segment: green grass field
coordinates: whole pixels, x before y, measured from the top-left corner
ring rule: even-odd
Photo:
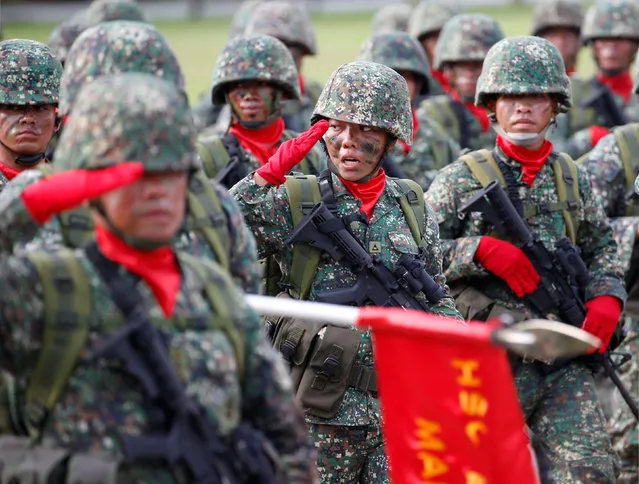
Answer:
[[[209,89],[212,69],[218,54],[226,42],[228,35],[229,18],[214,19],[190,22],[185,21],[157,22],[156,26],[167,38],[175,50],[184,70],[187,80],[191,99],[195,99],[200,93]],[[306,75],[324,82],[337,65],[352,60],[357,53],[360,45],[371,33],[370,28],[372,14],[317,14],[313,18],[317,33],[319,48],[319,55],[306,59],[303,69]],[[499,21],[507,35],[523,35],[528,33],[531,19],[531,9],[526,6],[474,9],[493,16]],[[5,37],[10,38],[15,37],[28,38],[46,42],[54,24],[32,24],[18,23],[5,25]],[[584,49],[581,54],[579,65],[581,74],[587,75],[593,72],[593,63],[588,49]]]

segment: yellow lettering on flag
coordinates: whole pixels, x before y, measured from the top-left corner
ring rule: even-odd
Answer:
[[[476,472],[472,471],[466,471],[465,474],[465,480],[466,478],[465,484],[487,484],[487,479],[482,475]]]
[[[476,417],[478,416],[483,418],[486,414],[488,409],[488,400],[479,392],[464,391],[459,392],[459,399],[461,408],[464,414],[469,416]]]
[[[425,451],[420,451],[417,455],[422,462],[422,473],[421,475],[423,479],[429,479],[441,476],[447,473],[449,469],[449,466],[437,456]]]
[[[479,434],[482,433],[484,434],[487,433],[487,428],[486,424],[482,421],[471,421],[466,425],[465,429],[467,435],[471,441],[475,446],[479,446],[480,443]]]
[[[446,448],[444,441],[435,434],[441,433],[441,426],[439,423],[421,418],[416,418],[416,424],[417,428],[415,432],[419,440],[419,448],[422,449],[436,451],[444,451]]]
[[[479,366],[479,360],[453,359],[452,364],[453,367],[460,370],[461,374],[457,377],[457,383],[462,386],[467,387],[477,387],[481,386],[481,379],[474,375],[474,372],[478,370]]]

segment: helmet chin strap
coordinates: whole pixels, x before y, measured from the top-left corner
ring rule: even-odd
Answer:
[[[499,124],[494,113],[492,113],[488,116],[491,122],[491,126],[496,133],[515,145],[527,148],[546,138],[547,131],[555,124],[555,118],[552,118],[545,128],[538,133],[510,133],[505,131]]]
[[[282,91],[276,90],[274,94],[273,107],[264,121],[250,121],[242,120],[241,117],[234,108],[227,93],[225,96],[227,104],[231,107],[232,117],[234,119],[243,127],[250,130],[258,130],[267,126],[268,126],[277,120],[282,114],[282,100],[283,96]]]
[[[31,167],[36,165],[45,158],[45,152],[41,152],[31,155],[22,155],[12,156],[15,163],[22,166]],[[0,145],[2,145],[11,154],[16,153],[8,147],[4,142],[0,141]]]

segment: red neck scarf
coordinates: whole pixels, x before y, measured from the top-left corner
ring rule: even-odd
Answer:
[[[99,225],[96,228],[96,238],[98,246],[105,257],[123,266],[131,272],[141,277],[150,287],[158,303],[167,317],[171,317],[175,306],[181,282],[181,274],[172,248],[168,246],[149,251],[142,251],[131,247],[103,226]]]
[[[254,130],[248,129],[242,126],[239,122],[235,122],[229,129],[229,132],[236,136],[242,147],[254,155],[262,165],[266,164],[268,160],[276,151],[278,147],[285,128],[284,120],[280,117],[275,122],[268,126]]]
[[[570,68],[566,68],[566,74],[569,76],[571,76],[576,73],[576,69],[574,66]]]
[[[440,84],[444,92],[450,94],[451,90],[452,90],[448,81],[448,80],[444,74],[440,71],[433,68],[431,70],[431,77]]]
[[[485,109],[482,107],[475,106],[474,103],[462,101],[459,95],[455,90],[451,90],[449,94],[453,100],[460,102],[467,108],[480,123],[484,133],[490,129],[490,121],[487,114]]]
[[[304,76],[300,74],[298,77],[299,81],[301,95],[304,96],[305,94],[305,81]]]
[[[419,120],[416,113],[416,109],[412,108],[413,131],[412,141],[415,142],[419,128],[420,124],[419,125]],[[411,146],[410,146],[402,140],[398,140],[403,148],[404,155],[407,155],[411,150]]]
[[[615,94],[623,98],[624,102],[628,102],[631,96],[633,87],[633,80],[628,70],[622,73],[614,76],[606,76],[601,73],[597,73],[596,77],[599,82],[607,87]]]
[[[8,180],[11,180],[21,173],[22,172],[13,168],[12,168],[1,162],[0,163],[0,170]]]
[[[384,191],[386,180],[386,176],[384,171],[381,167],[377,175],[364,183],[358,183],[345,180],[341,178],[340,179],[345,186],[353,196],[360,200],[362,204],[360,210],[365,213],[369,221],[374,207]]]
[[[537,174],[543,166],[548,157],[552,151],[553,147],[552,143],[546,139],[540,149],[536,150],[531,150],[524,147],[513,144],[498,134],[497,139],[497,144],[507,156],[522,165],[523,180],[531,188]]]

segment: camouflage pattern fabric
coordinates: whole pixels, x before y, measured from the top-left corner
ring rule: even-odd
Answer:
[[[103,75],[114,74],[125,72],[140,72],[153,74],[164,79],[178,87],[185,97],[187,96],[184,78],[177,58],[163,35],[150,24],[126,21],[114,21],[97,25],[84,31],[75,42],[68,54],[64,69],[64,82],[61,87],[60,98],[60,114],[65,115],[70,113],[78,92],[84,84]]]
[[[533,12],[533,17],[531,29],[531,35],[540,36],[546,31],[550,29],[564,27],[575,29],[579,34],[584,17],[584,9],[581,0],[542,0],[537,3]]]
[[[408,4],[398,3],[383,6],[374,13],[371,23],[371,32],[374,34],[379,34],[393,32],[407,32],[409,20],[413,9]]]
[[[548,94],[556,96],[559,102],[559,111],[564,112],[572,106],[570,80],[567,75],[563,59],[558,49],[549,41],[543,38],[528,36],[520,36],[504,39],[492,46],[488,52],[477,84],[475,104],[479,106],[487,107],[487,101],[493,95],[542,94]]]
[[[304,88],[301,92],[301,100],[289,99],[283,100],[282,105],[282,116],[288,129],[299,132],[307,130],[311,125],[311,119],[314,108],[324,86],[316,80],[308,77],[303,77],[304,83]]]
[[[587,43],[597,38],[620,38],[639,39],[639,5],[633,0],[598,0],[587,10],[585,16],[582,27],[582,40]]]
[[[526,420],[535,437],[539,454],[548,470],[549,482],[615,482],[615,457],[605,430],[602,411],[597,403],[593,378],[589,371],[575,362],[558,372],[545,376],[531,364],[524,363],[516,370],[515,377]],[[437,218],[444,254],[443,265],[445,276],[458,294],[462,288],[475,288],[492,301],[484,307],[466,308],[463,312],[465,317],[482,320],[501,312],[518,313],[519,317],[528,319],[543,316],[534,313],[510,291],[505,282],[488,272],[473,259],[481,237],[489,233],[490,227],[476,212],[459,218],[458,209],[482,188],[463,161],[459,160],[441,170],[426,194],[426,203],[432,206]],[[576,215],[578,220],[577,243],[593,278],[585,291],[586,301],[601,295],[611,295],[625,302],[626,296],[623,283],[623,272],[618,258],[616,243],[600,204],[594,197],[588,173],[583,168],[579,168],[578,182],[581,199]],[[542,167],[530,189],[522,179],[523,173],[519,162],[509,159],[497,146],[493,152],[496,158],[510,167],[517,184],[519,194],[524,205],[538,206],[542,203],[557,203],[558,199],[553,170],[549,161]],[[560,239],[566,236],[565,222],[560,211],[530,216],[527,220],[530,230],[539,237],[546,247],[553,248]],[[552,152],[551,157],[559,156]]]
[[[480,14],[459,14],[449,20],[441,30],[436,46],[433,67],[440,71],[445,63],[475,61],[484,61],[489,49],[504,37],[502,29],[494,19],[486,15]]]
[[[73,43],[85,28],[86,20],[85,22],[84,16],[86,12],[86,8],[78,12],[55,28],[50,35],[47,44],[53,49],[61,63],[65,62],[67,54]]]
[[[332,73],[323,90],[313,112],[313,119],[321,117],[381,128],[393,136],[411,145],[413,136],[412,129],[411,102],[407,85],[403,77],[387,66],[371,62],[359,61],[341,65]]]
[[[11,39],[0,42],[0,105],[24,105],[57,104],[59,100],[60,81],[62,73],[62,66],[51,47],[36,41],[23,39]]]
[[[231,84],[243,81],[258,81],[271,83],[279,87],[289,98],[300,100],[300,88],[297,70],[291,54],[284,44],[274,37],[266,35],[233,38],[228,42],[217,59],[213,73],[213,77],[211,97],[214,105],[220,105],[225,104],[225,94]]]
[[[456,15],[463,13],[462,7],[453,2],[435,2],[431,0],[422,0],[414,9],[410,16],[408,32],[421,42],[422,38],[440,31],[447,22]]]
[[[262,35],[269,35],[277,38],[287,45],[294,45],[304,48],[304,55],[317,55],[317,44],[315,31],[308,11],[302,2],[294,0],[286,1],[271,1],[257,5],[247,24],[243,35],[249,36]]]
[[[96,25],[102,22],[107,22],[119,20],[142,22],[147,22],[146,18],[140,5],[133,1],[121,0],[96,0],[90,4],[86,11],[84,19],[86,28]]]
[[[229,31],[229,39],[231,39],[244,35],[246,27],[249,22],[254,11],[257,6],[266,0],[244,0],[236,11],[232,19]]]

